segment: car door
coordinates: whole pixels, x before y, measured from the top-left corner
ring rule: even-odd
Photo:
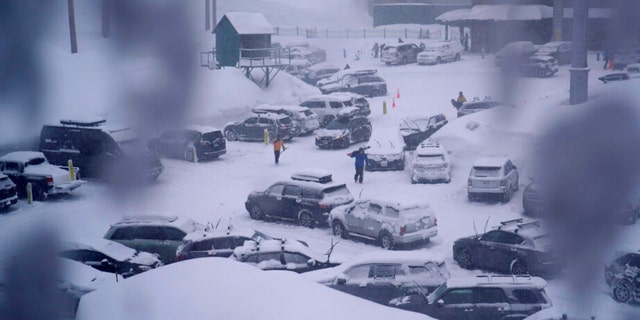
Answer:
[[[474,293],[472,288],[452,288],[439,297],[437,301],[435,301],[428,315],[434,318],[442,320],[477,320],[474,316]]]
[[[275,133],[273,124],[273,120],[272,120],[268,118],[260,117],[258,120],[258,124],[252,132],[253,132],[251,138],[252,139],[259,140],[263,140],[264,136],[264,131],[266,130],[269,132],[270,136],[274,134]]]
[[[177,260],[176,256],[176,252],[186,234],[185,232],[177,228],[170,226],[164,226],[159,228],[161,232],[158,249],[159,253],[161,257],[168,257],[163,260],[167,263],[175,262]]]
[[[500,248],[499,245],[503,231],[498,230],[494,230],[486,233],[480,237],[476,246],[472,250],[471,254],[473,258],[473,262],[476,266],[480,267],[489,268],[497,268],[501,265],[500,261],[496,261],[499,257],[499,252]]]
[[[370,203],[365,213],[365,217],[362,224],[362,234],[363,234],[369,237],[377,239],[379,233],[382,229],[383,218],[382,213],[382,206],[378,204],[374,203]]]
[[[366,211],[369,205],[369,202],[357,202],[345,212],[345,219],[347,227],[350,232],[358,234],[363,235],[363,230],[364,220],[366,216]]]
[[[403,293],[402,283],[395,278],[403,276],[400,264],[380,264],[372,264],[369,273],[369,280],[366,287],[362,289],[363,298],[383,304],[387,306],[391,299],[401,296]]]
[[[495,288],[477,287],[473,289],[474,295],[474,304],[473,319],[480,320],[488,320],[501,319],[509,313],[510,309],[510,305],[506,295],[502,288]]]
[[[256,132],[259,130],[258,127],[258,117],[251,117],[247,119],[239,126],[239,127],[237,131],[238,136],[243,139],[250,139],[255,136],[256,136]]]
[[[282,207],[283,193],[285,185],[283,184],[275,184],[268,189],[265,196],[258,200],[257,204],[260,208],[264,214],[272,216],[281,216],[280,211],[281,213]]]
[[[301,209],[300,206],[302,202],[302,190],[299,186],[291,185],[286,185],[284,189],[283,196],[282,200],[281,213],[284,217],[291,219],[297,219],[298,214]]]
[[[318,269],[319,267],[319,262],[301,253],[297,252],[286,252],[282,252],[284,259],[286,269],[300,273]],[[313,261],[311,265],[308,262]]]
[[[175,156],[175,153],[174,148],[175,148],[177,132],[173,130],[172,131],[168,131],[163,133],[158,139],[159,145],[158,147],[160,152],[164,155],[169,156]]]

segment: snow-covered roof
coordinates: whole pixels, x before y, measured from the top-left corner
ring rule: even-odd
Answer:
[[[215,127],[203,125],[187,125],[184,129],[191,130],[198,132],[202,134],[211,132],[220,131],[220,129],[215,128]]]
[[[6,161],[24,163],[36,158],[44,158],[46,159],[43,153],[42,152],[30,151],[15,151],[17,152],[12,152],[0,157],[0,161]]]
[[[286,239],[267,239],[259,242],[253,241],[245,241],[244,245],[240,247],[236,247],[234,250],[234,255],[238,257],[255,252],[259,252],[263,253],[268,252],[277,252],[284,251],[301,253],[317,261],[323,262],[327,260],[327,256],[314,251],[301,243],[299,241]]]
[[[253,108],[253,112],[277,112],[281,110],[286,110],[294,112],[301,112],[309,110],[309,108],[301,106],[293,105],[275,105],[263,104]]]
[[[276,120],[277,120],[289,117],[288,116],[283,114],[269,113],[266,113],[262,114],[258,114],[259,117],[271,119]]]
[[[514,286],[522,286],[526,285],[533,286],[538,289],[543,289],[546,285],[546,281],[539,277],[507,275],[480,275],[482,276],[470,277],[458,277],[449,279],[446,284],[448,288],[457,288],[487,285]]]
[[[273,28],[266,18],[261,13],[247,12],[227,12],[224,16],[226,17],[240,35],[253,34],[273,34]],[[214,30],[214,34],[217,29],[217,26]]]
[[[132,224],[139,225],[167,225],[172,226],[183,230],[186,234],[198,230],[204,230],[204,226],[198,223],[191,219],[174,216],[158,214],[156,215],[142,215],[128,216],[124,218],[112,226]]]
[[[330,95],[334,96],[339,97],[345,100],[354,99],[354,100],[357,99],[363,98],[365,97],[361,95],[356,93],[350,92],[334,92],[329,94]]]
[[[252,237],[257,231],[251,228],[239,228],[231,227],[229,228],[220,228],[220,229],[204,231],[200,230],[187,234],[184,238],[185,241],[190,240],[201,240],[220,237],[225,235],[238,236]]]
[[[516,5],[502,4],[500,5],[478,5],[474,6],[470,9],[459,9],[446,12],[436,18],[437,21],[444,22],[460,21],[481,20],[503,21],[518,20],[537,20],[553,18],[553,7],[542,5]]]
[[[408,197],[394,197],[394,200],[382,200],[374,199],[376,200],[366,199],[359,199],[354,202],[357,207],[360,204],[366,204],[370,202],[382,206],[387,206],[399,211],[404,211],[418,209],[424,209],[433,215],[433,211],[430,206],[430,205],[424,202],[413,200]]]
[[[351,99],[353,98],[342,95],[322,94],[324,95],[313,95],[308,97],[305,101],[335,101],[340,102],[349,101],[353,100]]]
[[[476,159],[473,164],[473,167],[502,167],[509,159],[506,157],[483,157]]]
[[[101,252],[119,261],[125,261],[132,258],[136,254],[136,250],[133,249],[113,241],[95,237],[96,238],[90,238],[79,240],[62,242],[59,247],[61,251],[72,250],[92,250]]]
[[[331,188],[342,187],[346,187],[346,184],[342,183],[338,183],[334,181],[327,183],[319,183],[315,182],[303,181],[296,180],[294,184],[301,186],[315,190],[323,190]],[[284,184],[291,184],[291,181],[283,182],[285,181],[281,181],[277,183]]]

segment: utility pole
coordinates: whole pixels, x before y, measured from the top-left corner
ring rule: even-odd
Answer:
[[[588,8],[587,1],[582,0],[578,1],[573,1],[573,52],[570,71],[570,104],[573,105],[582,103],[588,100],[588,75],[589,69],[587,63],[586,39]]]
[[[217,22],[217,0],[210,0],[212,1],[211,10],[212,14],[211,18],[214,24],[214,26]]]
[[[68,4],[69,24],[70,31],[71,53],[73,54],[78,52],[77,44],[76,31],[75,22],[74,5],[74,1],[72,0],[68,0]]]
[[[563,31],[564,9],[564,0],[554,0],[553,5],[553,30],[552,41],[561,41],[563,37]]]
[[[102,36],[107,39],[110,35],[110,28],[111,22],[110,24],[111,10],[111,0],[102,0],[101,2],[102,24]]]
[[[205,0],[205,31],[209,30],[211,28],[210,19],[211,21],[210,14],[211,14],[210,7],[210,0]]]

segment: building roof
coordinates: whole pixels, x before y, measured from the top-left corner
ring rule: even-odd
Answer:
[[[478,159],[473,163],[473,167],[500,167],[504,165],[509,159],[506,157],[482,157]]]
[[[436,17],[436,21],[443,22],[464,21],[477,20],[492,21],[531,20],[537,20],[553,18],[553,7],[542,5],[478,5],[474,6],[470,9],[459,9],[446,12],[440,16]]]
[[[261,13],[245,12],[228,12],[223,16],[228,19],[237,32],[237,33],[241,35],[254,34],[273,34],[273,28],[271,25]],[[216,33],[217,29],[217,25],[212,32]]]

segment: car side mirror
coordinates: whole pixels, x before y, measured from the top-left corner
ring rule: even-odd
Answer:
[[[102,260],[101,259],[101,264],[104,265],[108,265],[110,264],[108,260],[106,258]]]
[[[439,299],[436,303],[437,306],[439,307],[443,307],[444,305],[444,301],[441,299]]]
[[[314,259],[310,259],[307,261],[307,265],[310,267],[312,267],[316,265],[316,261]]]
[[[340,276],[336,279],[336,283],[340,285],[345,285],[347,281],[347,280],[344,276]]]

